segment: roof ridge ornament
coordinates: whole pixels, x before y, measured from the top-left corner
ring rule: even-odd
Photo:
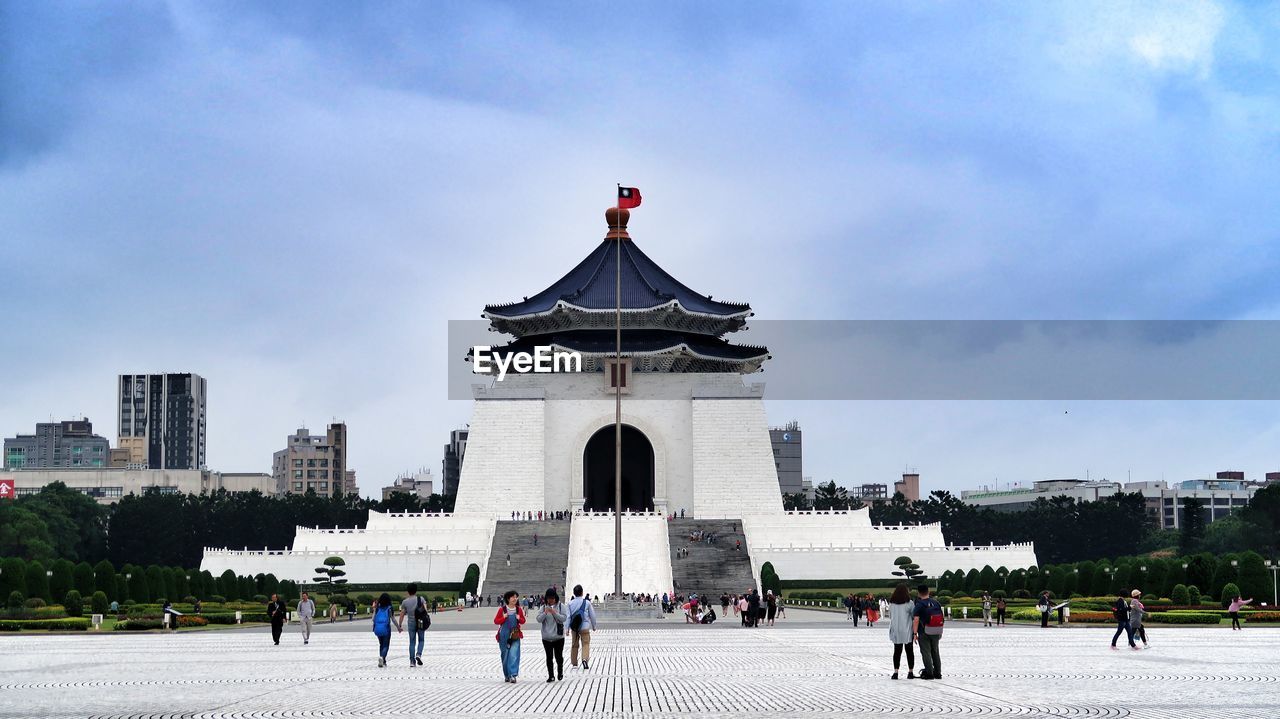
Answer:
[[[605,217],[609,230],[604,239],[607,240],[615,239],[622,240],[631,240],[627,230],[627,225],[629,221],[630,211],[624,208],[610,207],[605,212]]]

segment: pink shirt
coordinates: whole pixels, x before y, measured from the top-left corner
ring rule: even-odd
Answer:
[[[1228,608],[1228,612],[1235,612],[1239,611],[1242,606],[1252,601],[1253,600],[1249,600],[1235,599],[1230,604]]]

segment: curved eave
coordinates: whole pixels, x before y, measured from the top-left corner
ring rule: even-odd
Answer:
[[[516,314],[503,314],[500,309],[522,303],[500,306],[487,305],[482,314],[485,319],[513,321],[531,319],[550,316],[559,313],[570,311],[588,314],[615,314],[618,308],[590,308],[574,304],[565,300],[559,300],[549,310]],[[663,310],[676,311],[689,316],[720,320],[745,319],[753,314],[748,304],[732,304],[740,309],[730,313],[701,312],[688,309],[677,298],[646,307],[622,307],[622,313],[649,313]]]

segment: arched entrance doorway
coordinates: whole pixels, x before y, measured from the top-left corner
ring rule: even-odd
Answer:
[[[622,425],[622,507],[624,511],[654,511],[654,454],[652,444],[640,430],[628,425]],[[583,483],[584,509],[588,511],[612,511],[615,507],[615,427],[607,426],[593,433],[584,450]]]

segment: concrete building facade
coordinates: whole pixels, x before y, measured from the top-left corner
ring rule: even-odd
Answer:
[[[780,491],[784,494],[804,493],[802,459],[802,432],[798,422],[792,421],[781,427],[769,429],[769,434]]]
[[[275,479],[277,490],[280,494],[303,494],[310,491],[327,496],[344,493],[347,480],[346,460],[347,430],[345,423],[338,422],[329,425],[325,435],[311,435],[306,427],[299,428],[296,432],[288,437],[286,448],[273,453],[272,475]]]
[[[426,500],[433,494],[436,488],[434,479],[429,469],[424,468],[416,472],[403,474],[390,485],[382,488],[382,500],[390,499],[393,494],[400,493],[416,496],[420,500]]]
[[[189,373],[166,373],[162,374],[120,374],[117,383],[118,438],[117,446],[128,451],[127,466],[157,469],[206,469],[207,415],[207,382],[200,375]]]
[[[97,468],[110,466],[110,443],[108,439],[95,434],[88,418],[78,420],[42,423],[37,423],[35,434],[27,435],[19,434],[12,438],[3,439],[4,469],[36,469],[90,467]]]
[[[104,467],[100,468],[23,470],[0,473],[0,479],[14,479],[17,497],[37,493],[44,487],[55,482],[60,482],[93,498],[101,504],[111,504],[130,494],[142,494],[148,491],[167,493],[198,494],[224,490],[231,492],[244,492],[255,491],[268,495],[276,494],[274,478],[264,473],[226,473],[203,470],[136,469]]]

